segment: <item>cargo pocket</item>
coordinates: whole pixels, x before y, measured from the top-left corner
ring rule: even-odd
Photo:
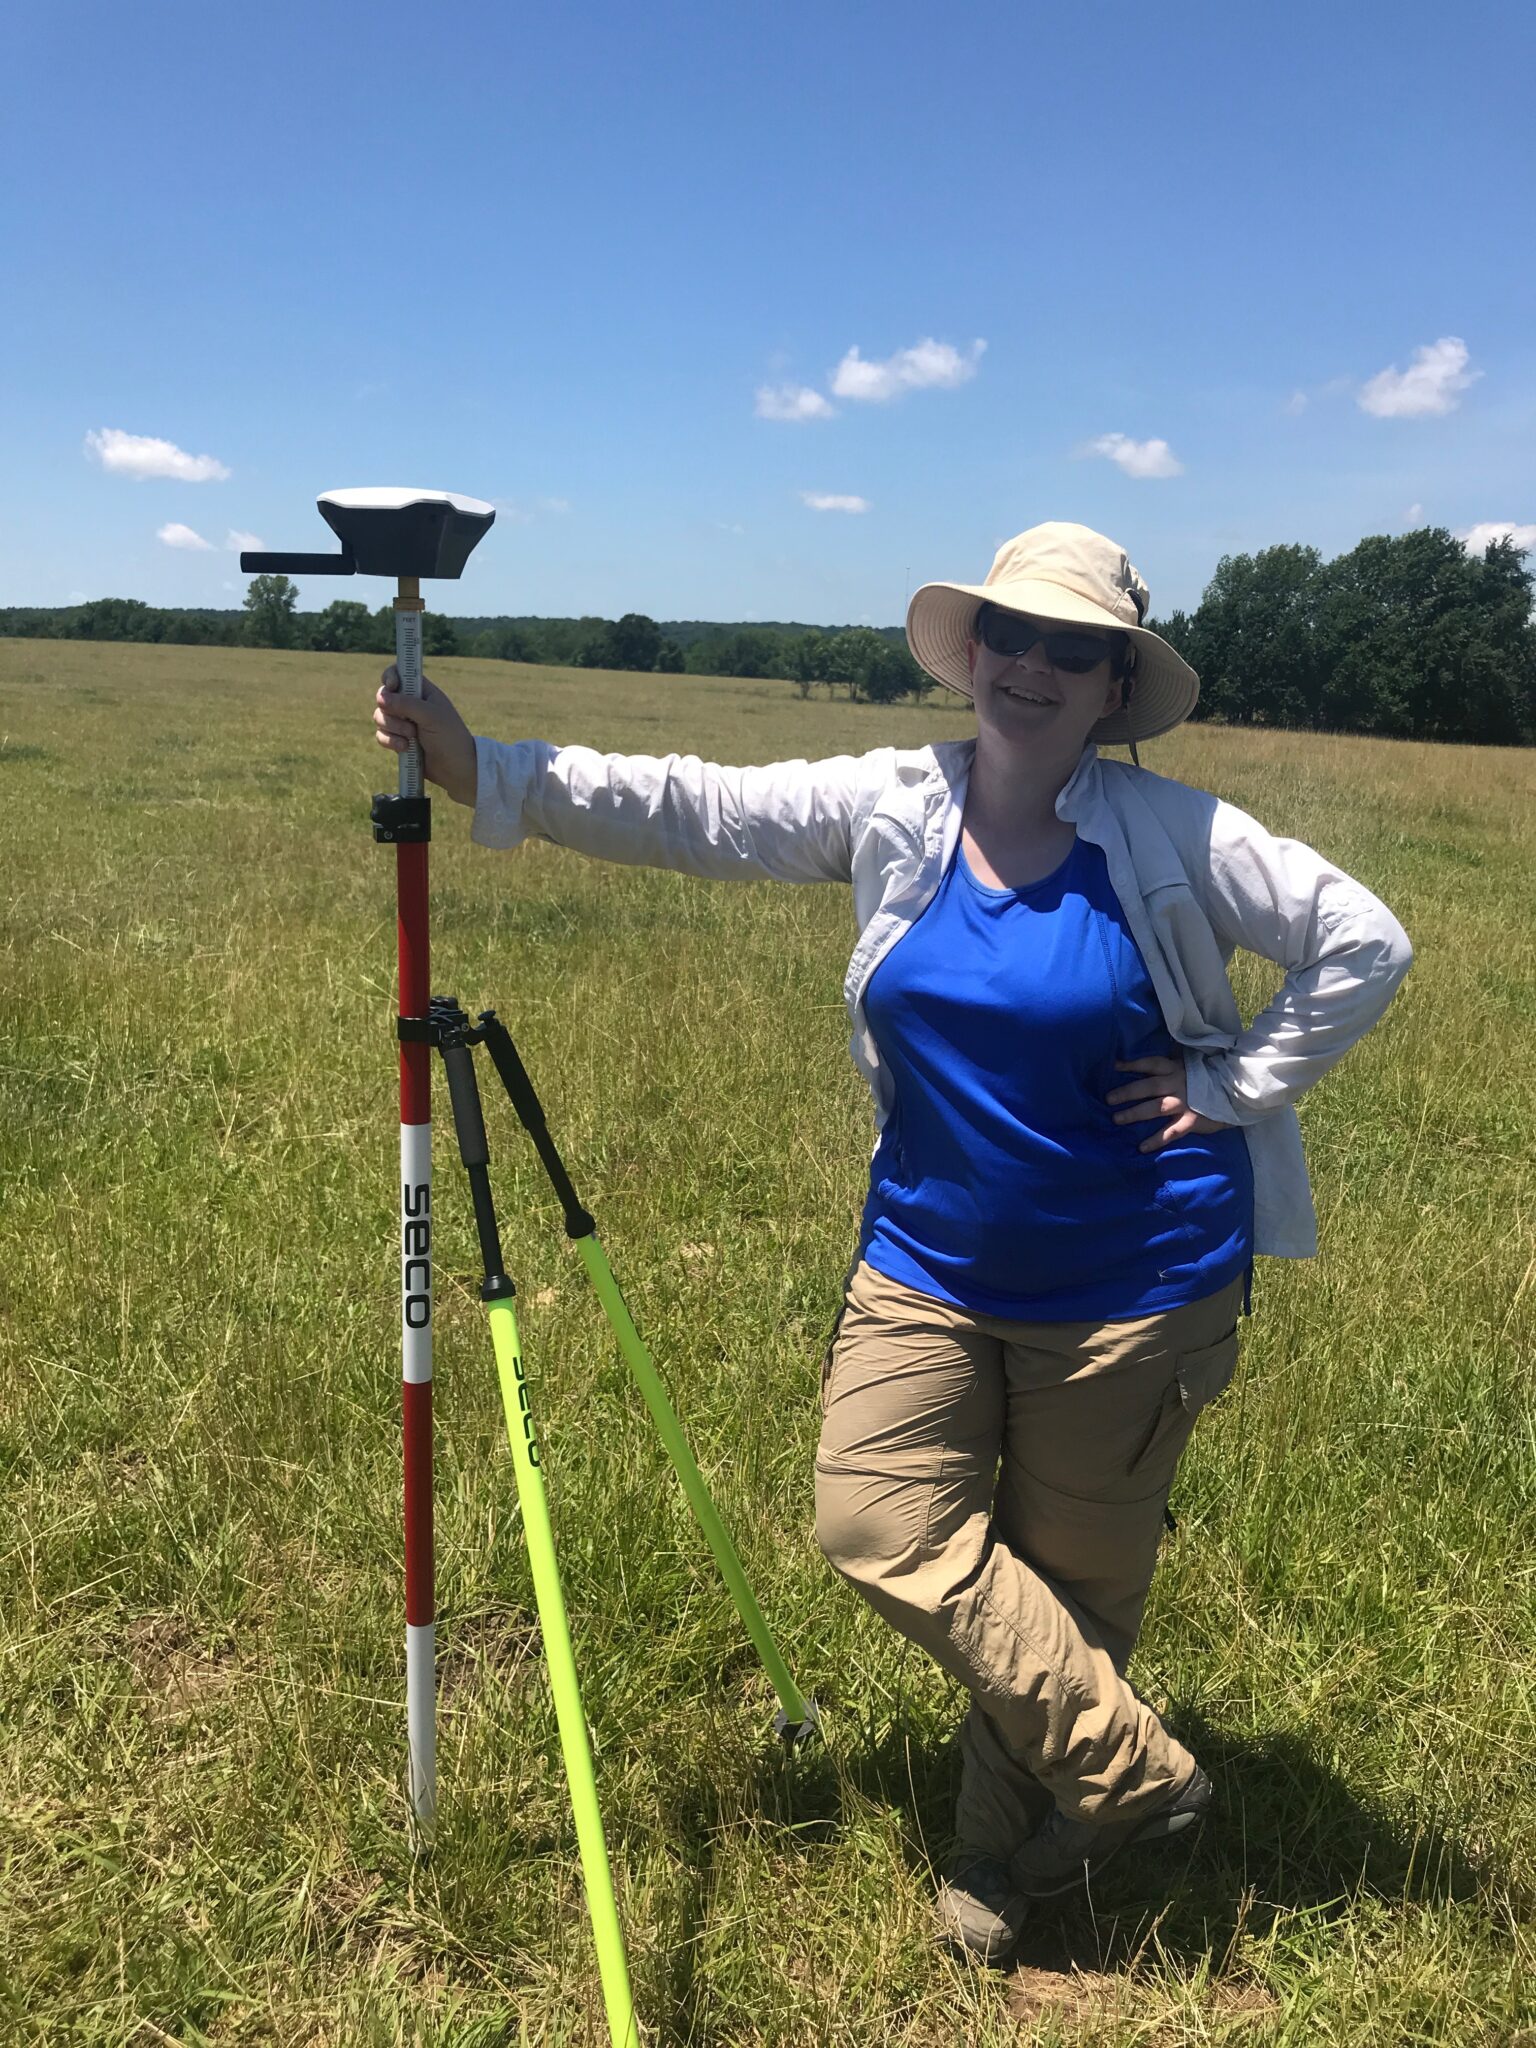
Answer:
[[[1148,1494],[1168,1485],[1200,1412],[1220,1395],[1231,1382],[1237,1363],[1240,1339],[1235,1325],[1232,1331],[1212,1345],[1184,1353],[1178,1359],[1151,1434],[1127,1470],[1127,1476],[1143,1480]]]

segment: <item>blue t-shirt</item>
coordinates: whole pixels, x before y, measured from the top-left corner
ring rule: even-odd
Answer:
[[[1026,1320],[1129,1319],[1179,1306],[1213,1292],[1249,1267],[1252,1255],[1253,1183],[1247,1144],[1240,1127],[1186,1137],[1145,1155],[1137,1147],[1162,1127],[1157,1119],[1116,1125],[1105,1095],[1138,1077],[1115,1070],[1115,1060],[1178,1054],[1097,845],[1080,837],[1058,870],[1023,889],[998,890],[978,882],[959,848],[924,914],[877,966],[864,993],[869,1025],[894,1081],[895,1100],[873,1163],[859,1249],[876,1271],[977,1313]]]

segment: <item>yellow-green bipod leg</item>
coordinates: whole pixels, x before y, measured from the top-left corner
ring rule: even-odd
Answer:
[[[603,1248],[594,1233],[576,1240],[593,1285],[674,1466],[682,1486],[780,1702],[784,1723],[793,1730],[816,1724],[815,1712],[797,1687],[762,1615],[730,1536],[716,1508],[658,1372],[628,1310]]]
[[[543,1640],[572,1805],[608,2027],[615,2048],[639,2048],[626,1955],[598,1801],[594,1766],[556,1560],[547,1499],[530,1408],[513,1303],[508,1299],[487,1305]]]

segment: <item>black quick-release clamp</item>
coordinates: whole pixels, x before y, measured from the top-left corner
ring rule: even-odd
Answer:
[[[428,1017],[398,1017],[396,1021],[397,1037],[401,1042],[423,1043],[442,1048],[472,1046],[480,1042],[481,1035],[473,1029],[467,1014],[452,996],[435,995],[430,998]]]
[[[373,795],[370,813],[376,843],[400,844],[427,843],[431,838],[431,799],[425,795],[412,797],[386,793]]]

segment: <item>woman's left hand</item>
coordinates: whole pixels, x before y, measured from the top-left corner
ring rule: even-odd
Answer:
[[[1115,1061],[1116,1070],[1136,1073],[1140,1077],[1110,1092],[1105,1099],[1107,1104],[1135,1104],[1118,1110],[1113,1119],[1117,1125],[1165,1117],[1172,1119],[1161,1132],[1152,1135],[1137,1148],[1144,1153],[1161,1149],[1187,1133],[1214,1133],[1232,1127],[1192,1111],[1184,1099],[1186,1076],[1182,1060],[1153,1056],[1131,1061]]]

